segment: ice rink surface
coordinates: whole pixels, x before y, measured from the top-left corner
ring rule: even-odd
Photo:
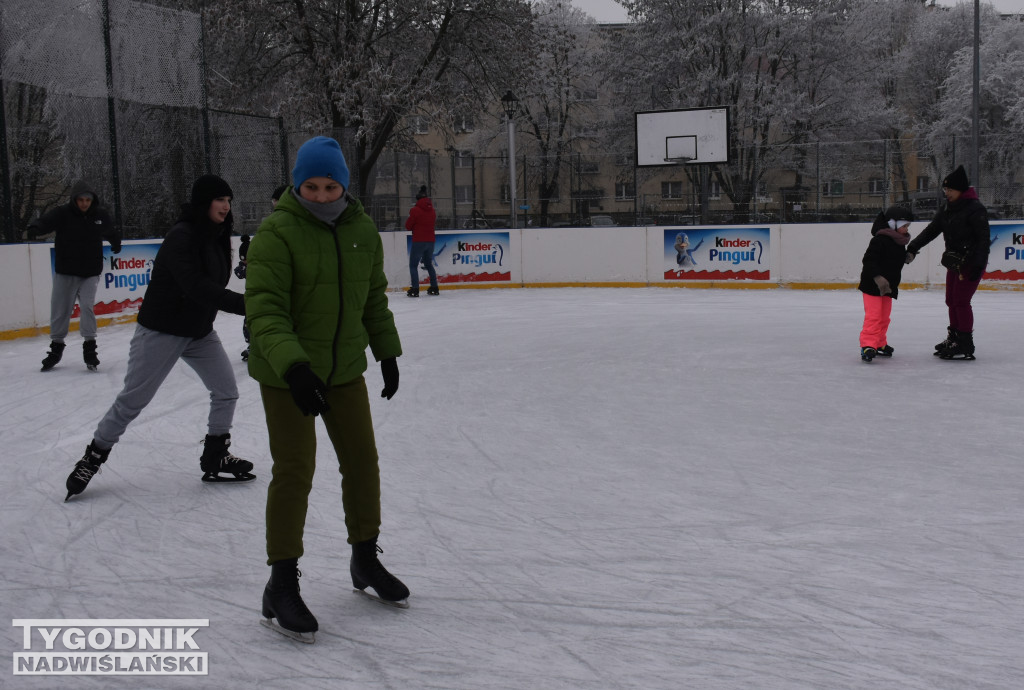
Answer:
[[[0,481],[0,644],[6,651],[0,686],[15,688],[594,688],[1002,690],[1024,687],[1024,462],[1019,363],[1024,293],[980,292],[975,299],[977,362],[944,362],[930,354],[947,326],[942,290],[904,292],[894,307],[890,338],[896,357],[864,364],[857,354],[863,304],[857,291],[647,289],[446,290],[440,297],[390,297],[404,346],[398,395],[384,402],[378,366],[367,372],[381,461],[383,505],[382,561],[412,589],[409,610],[388,608],[351,593],[337,465],[321,426],[318,469],[307,522],[301,593],[321,624],[316,645],[298,644],[257,625],[265,580],[264,509],[270,465],[262,404],[238,354],[243,348],[240,317],[221,315],[216,326],[234,363],[241,391],[231,450],[255,463],[256,482],[231,486],[202,484],[198,464],[207,410],[207,391],[182,363],[128,431],[85,493],[64,504],[64,482],[121,385],[133,323],[100,329],[100,372],[85,371],[77,332],[55,371],[39,373],[46,337],[0,342],[3,451]],[[210,661],[207,677],[14,677],[11,663],[23,640],[10,621],[25,618],[209,618],[195,639]]]

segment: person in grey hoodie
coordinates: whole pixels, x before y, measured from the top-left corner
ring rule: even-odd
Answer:
[[[97,325],[94,309],[95,298],[103,265],[103,240],[108,241],[115,255],[121,251],[121,236],[93,188],[84,181],[79,181],[72,188],[69,202],[53,209],[29,223],[28,238],[33,239],[54,233],[54,272],[51,296],[50,349],[43,361],[41,371],[49,371],[61,360],[76,300],[80,309],[80,329],[83,339],[83,359],[89,370],[96,370],[99,364],[96,345]]]

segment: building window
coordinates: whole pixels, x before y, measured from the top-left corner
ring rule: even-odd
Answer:
[[[620,182],[616,183],[615,192],[615,196],[616,200],[632,200],[635,196],[635,187],[633,183]]]
[[[930,178],[927,176],[917,176],[917,192],[927,192],[931,190]]]
[[[475,129],[475,123],[472,117],[463,115],[465,116],[456,116],[454,123],[454,129],[456,133],[472,133]]]
[[[714,180],[709,180],[708,195],[709,200],[720,200],[722,193],[720,181],[712,179]]]
[[[474,204],[473,189],[473,185],[457,185],[455,188],[455,200],[457,204]]]
[[[844,185],[842,181],[833,179],[827,182],[822,185],[822,195],[825,197],[840,197],[844,195]]]
[[[473,168],[473,156],[472,151],[464,150],[454,152],[454,162],[456,168]]]
[[[881,178],[870,178],[868,182],[868,194],[874,196],[879,196],[883,194],[885,189],[884,180]]]
[[[756,188],[755,197],[759,203],[768,203],[772,201],[772,199],[768,192],[767,183],[762,181],[756,183],[755,190]]]
[[[669,181],[661,183],[661,197],[664,199],[683,199],[683,185],[681,181]]]
[[[584,160],[580,162],[579,168],[581,174],[596,174],[600,172],[600,165],[598,161],[594,160]]]
[[[414,134],[419,135],[429,134],[429,124],[427,118],[423,116],[415,116],[412,120],[412,129]]]

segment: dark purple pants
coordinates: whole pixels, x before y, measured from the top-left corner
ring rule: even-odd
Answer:
[[[947,271],[945,301],[948,308],[950,325],[955,330],[966,332],[973,332],[974,319],[971,301],[980,284],[981,279],[973,281],[965,279],[961,279],[959,274],[954,271]]]

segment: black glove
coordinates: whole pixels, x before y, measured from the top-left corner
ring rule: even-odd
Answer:
[[[233,270],[234,274],[240,279],[244,280],[246,278],[247,270],[247,265],[244,260],[240,260],[237,266]]]
[[[122,243],[120,239],[118,239],[110,242],[111,246],[111,250],[113,254],[119,254],[122,248]]]
[[[380,362],[382,375],[384,382],[384,387],[380,396],[389,400],[394,396],[398,389],[399,385],[399,373],[396,358],[391,358],[385,359]]]
[[[307,363],[301,363],[293,366],[284,376],[284,380],[288,384],[294,401],[303,414],[316,416],[331,409],[326,398],[327,388],[324,382],[313,372]]]

